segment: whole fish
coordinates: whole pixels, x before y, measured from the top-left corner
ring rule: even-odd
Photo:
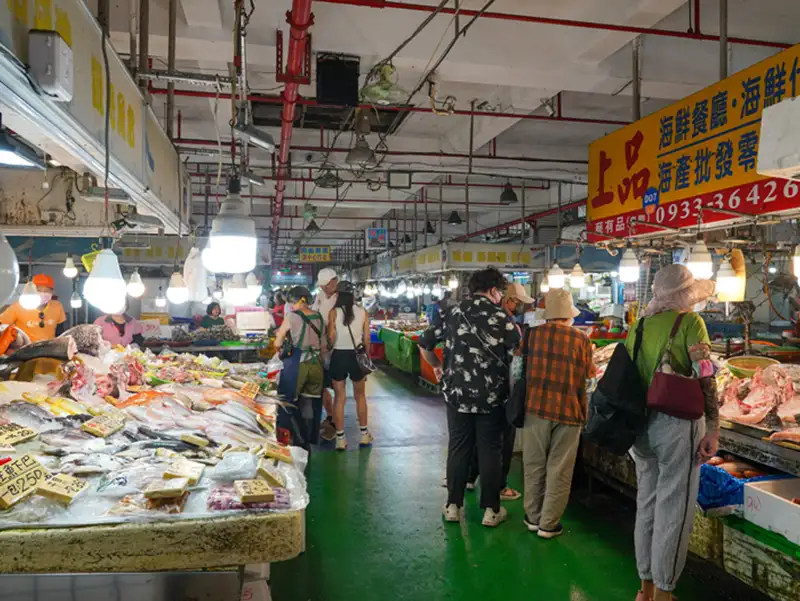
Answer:
[[[75,340],[78,352],[94,356],[98,356],[103,341],[102,336],[102,326],[91,324],[81,324],[67,330],[59,338],[70,336]]]
[[[57,359],[68,361],[72,359],[77,352],[77,347],[74,339],[70,336],[63,336],[59,338],[37,342],[25,346],[5,357],[0,357],[0,364],[7,364],[20,363],[32,359],[47,357]]]
[[[0,406],[0,418],[27,427],[33,428],[40,432],[47,430],[59,429],[59,427],[53,415],[35,404],[19,400]]]

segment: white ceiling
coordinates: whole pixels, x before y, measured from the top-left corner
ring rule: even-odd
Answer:
[[[438,99],[453,95],[458,110],[468,110],[472,101],[495,113],[547,115],[541,101],[560,94],[563,117],[625,122],[631,119],[631,33],[482,18],[461,38],[436,73]],[[525,214],[541,211],[558,203],[558,181],[580,183],[587,180],[588,143],[614,130],[618,125],[478,116],[474,120],[474,157],[471,182],[485,186],[469,188],[471,231],[520,217],[521,206],[499,207],[500,186],[509,175],[519,194],[522,181],[554,180],[549,190],[527,191]],[[280,248],[286,248],[303,233],[302,205],[308,200],[317,207],[317,222],[324,227],[313,241],[337,245],[361,233],[366,226],[406,207],[410,222],[414,211],[408,194],[419,192],[419,185],[408,191],[371,190],[363,181],[340,187],[338,202],[335,191],[317,189],[311,182],[289,181],[287,187]],[[314,1],[313,50],[359,55],[362,76],[413,31],[429,13],[395,9],[382,9]],[[648,114],[718,79],[719,49],[716,42],[646,35],[642,37],[642,115]],[[494,12],[686,31],[690,25],[689,1],[682,0],[497,0],[490,9]],[[233,2],[214,0],[179,0],[176,49],[178,70],[228,76],[232,55]],[[283,88],[275,79],[276,28],[281,28],[288,46],[288,27],[284,16],[292,0],[258,1],[247,31],[247,68],[251,91],[276,96]],[[390,151],[468,154],[470,143],[470,116],[411,113],[387,143]],[[787,43],[795,43],[800,4],[793,0],[750,1],[729,0],[729,36]],[[402,89],[411,90],[451,39],[454,29],[452,15],[438,15],[394,60]],[[175,107],[181,112],[181,138],[201,140],[229,139],[230,100],[219,101],[216,128],[212,113],[214,99],[178,96]],[[468,161],[462,157],[388,156],[382,167],[414,170],[414,181],[463,183]],[[168,13],[166,0],[155,0],[150,7],[150,51],[156,69],[166,69]],[[131,0],[112,6],[111,37],[120,55],[129,53]],[[225,186],[215,187],[216,162],[212,144],[191,146],[194,172],[212,171],[210,213]],[[749,66],[780,49],[732,43],[730,51],[730,72]],[[253,211],[265,232],[269,227],[274,181],[252,189]],[[326,153],[292,150],[293,178],[313,178]],[[449,185],[442,189],[444,217],[455,209],[465,218],[465,187]],[[718,34],[717,1],[702,0],[700,26],[702,34]],[[320,130],[294,129],[291,147],[320,147]],[[197,223],[205,223],[205,177],[192,178]],[[250,160],[256,172],[271,178],[271,156],[253,149]],[[562,202],[585,197],[585,186],[563,185]],[[428,210],[438,219],[439,186],[427,186]],[[165,95],[152,96],[155,113],[163,118]],[[465,234],[465,226],[444,226],[445,238]],[[463,9],[479,9],[486,0],[460,0]],[[352,137],[347,131],[337,139],[337,148],[348,148]],[[327,160],[343,168],[345,153],[331,153]],[[429,106],[428,98],[421,92],[411,102],[417,107]],[[313,99],[316,91],[313,85],[300,87],[301,96]],[[208,86],[177,85],[178,89],[212,91]],[[483,158],[493,152],[500,157],[523,157],[524,161]],[[417,205],[419,223],[424,222],[423,205]],[[330,144],[334,132],[326,132],[323,143]],[[349,182],[354,174],[344,171],[339,175]],[[373,134],[367,138],[373,147],[379,138]],[[269,132],[279,140],[278,127]],[[203,148],[210,156],[196,155]]]

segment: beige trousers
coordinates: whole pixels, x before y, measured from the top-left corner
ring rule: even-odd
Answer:
[[[524,427],[520,430],[523,450],[524,485],[524,503],[528,520],[545,530],[555,530],[566,508],[569,498],[573,473],[580,439],[581,428],[549,421],[530,414],[526,416]]]

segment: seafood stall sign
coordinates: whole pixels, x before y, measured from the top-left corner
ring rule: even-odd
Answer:
[[[589,186],[587,204],[587,229],[590,241],[594,242],[652,233],[674,228],[732,219],[739,215],[755,215],[784,211],[800,206],[800,189],[795,182],[762,177],[756,172],[762,110],[800,93],[800,45],[796,45],[670,106],[615,131],[591,144],[589,154]],[[658,190],[657,205],[648,212],[645,201],[651,190]]]

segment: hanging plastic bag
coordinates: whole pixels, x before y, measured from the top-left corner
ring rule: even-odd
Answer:
[[[277,384],[279,377],[280,373],[284,367],[283,361],[276,355],[267,363],[266,370],[268,380],[274,380]]]

